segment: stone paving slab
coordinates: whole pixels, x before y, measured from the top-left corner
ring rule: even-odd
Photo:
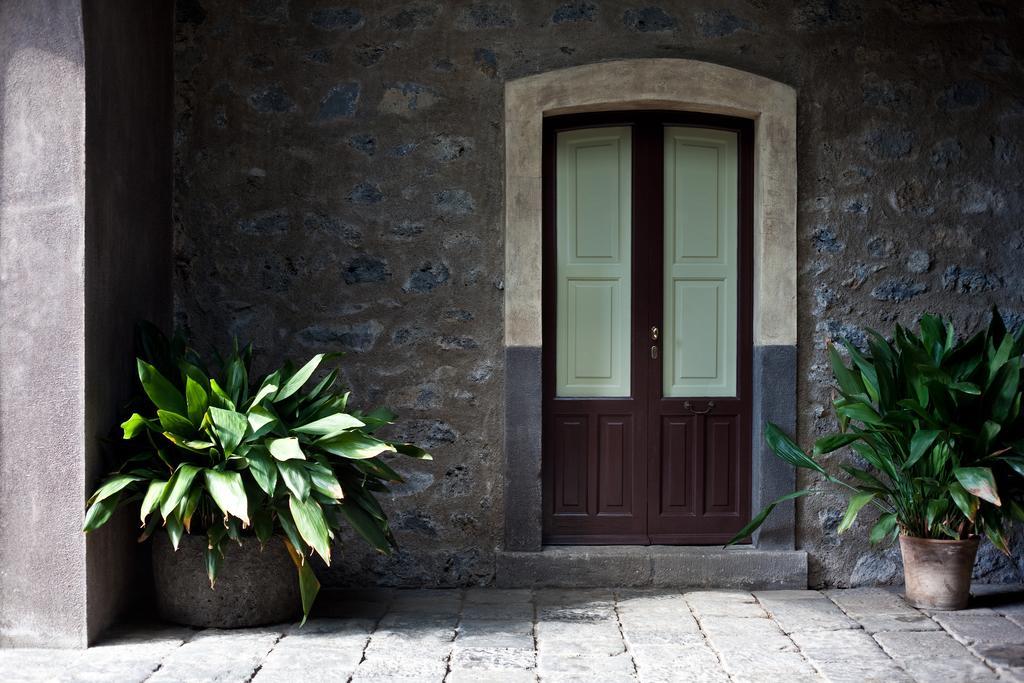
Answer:
[[[947,633],[939,631],[916,632],[912,631],[874,633],[874,638],[894,661],[918,681],[993,681],[998,679],[993,671]]]
[[[895,592],[882,588],[855,588],[849,589],[828,590],[823,593],[866,631],[872,633],[894,631],[910,631],[939,630],[940,626],[926,614],[911,607]]]
[[[858,628],[858,624],[848,616],[832,601],[822,594],[812,591],[768,591],[754,593],[760,604],[769,614],[774,621],[788,634],[800,631],[828,631]]]
[[[895,683],[912,682],[912,678],[895,663],[869,634],[862,630],[848,629],[818,631],[802,630],[792,634],[793,641],[808,662],[827,680],[835,682],[882,681]]]
[[[820,591],[767,591],[640,589],[473,589],[461,590],[326,591],[329,598],[349,600],[345,606],[328,601],[307,624],[232,631],[143,626],[124,627],[87,651],[24,649],[0,650],[0,683],[147,682],[289,683],[411,681],[444,683],[609,682],[671,683],[691,681],[830,681],[837,682],[1024,681],[1024,592],[1006,599],[984,592],[969,611],[928,613],[912,608],[893,590],[870,588]]]
[[[987,608],[981,608],[952,612],[934,612],[931,617],[947,632],[1005,678],[1013,680],[1024,680],[1024,628],[998,611]]]

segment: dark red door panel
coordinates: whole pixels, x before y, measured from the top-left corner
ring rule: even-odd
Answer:
[[[705,417],[705,451],[704,484],[705,496],[703,510],[704,515],[737,515],[740,483],[734,454],[738,452],[738,440],[737,427],[740,420],[735,416],[716,416]]]
[[[634,446],[633,415],[600,415],[598,423],[598,441],[597,445],[598,463],[598,489],[597,514],[601,516],[628,516],[634,514],[632,488],[632,479],[633,461],[638,455]]]
[[[660,439],[659,448],[651,453],[658,453],[657,478],[652,482],[658,489],[656,515],[660,518],[683,517],[693,517],[696,513],[696,502],[698,498],[697,483],[697,469],[699,440],[697,416],[667,416],[661,418]]]
[[[544,453],[545,541],[552,543],[621,543],[642,544],[647,542],[646,480],[644,466],[642,430],[635,429],[635,415],[622,410],[633,402],[628,400],[569,400],[558,406],[545,432]],[[561,414],[562,410],[572,410],[573,414]]]
[[[575,416],[558,416],[553,423],[554,447],[550,451],[554,466],[552,500],[556,515],[588,515],[588,499],[587,492],[589,439],[588,418],[585,414]]]

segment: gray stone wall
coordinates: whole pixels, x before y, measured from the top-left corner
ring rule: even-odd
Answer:
[[[176,46],[176,316],[196,338],[224,345],[235,333],[265,349],[264,362],[345,348],[344,376],[361,405],[385,403],[403,414],[402,433],[433,448],[436,461],[408,467],[409,481],[387,502],[403,552],[392,558],[376,557],[358,542],[347,542],[328,583],[469,584],[491,580],[494,550],[502,545],[503,420],[502,385],[503,81],[567,66],[631,57],[685,57],[729,65],[793,85],[799,92],[799,435],[804,444],[832,425],[824,344],[829,337],[862,341],[865,328],[909,324],[924,310],[952,314],[963,329],[980,323],[992,302],[1021,320],[1021,157],[1024,146],[1024,75],[1017,60],[1024,49],[1022,9],[1011,2],[710,2],[363,2],[178,0]],[[865,522],[840,538],[835,531],[841,509],[823,497],[799,506],[799,544],[811,553],[812,583],[837,585],[899,578],[898,552],[867,548]],[[980,568],[987,579],[1016,577],[1017,566],[986,551]]]

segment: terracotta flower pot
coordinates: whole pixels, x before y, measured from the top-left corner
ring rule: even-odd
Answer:
[[[940,540],[901,536],[899,540],[903,559],[905,583],[905,596],[908,603],[919,608],[941,610],[957,610],[966,608],[968,604],[972,571],[979,544],[979,537],[962,540]]]
[[[241,628],[293,621],[302,611],[295,567],[282,541],[275,536],[262,549],[256,538],[244,538],[241,545],[230,541],[224,544],[224,556],[214,590],[210,588],[204,555],[206,535],[184,535],[176,553],[166,535],[160,534],[151,539],[155,590],[158,614],[165,620],[185,625],[210,628]]]

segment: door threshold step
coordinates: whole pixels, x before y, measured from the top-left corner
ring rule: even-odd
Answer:
[[[775,550],[746,547],[692,546],[576,546],[546,546],[540,551],[501,551],[497,552],[495,585],[504,588],[582,588],[609,587],[708,588],[757,589],[805,589],[808,583],[808,554],[801,550]]]

